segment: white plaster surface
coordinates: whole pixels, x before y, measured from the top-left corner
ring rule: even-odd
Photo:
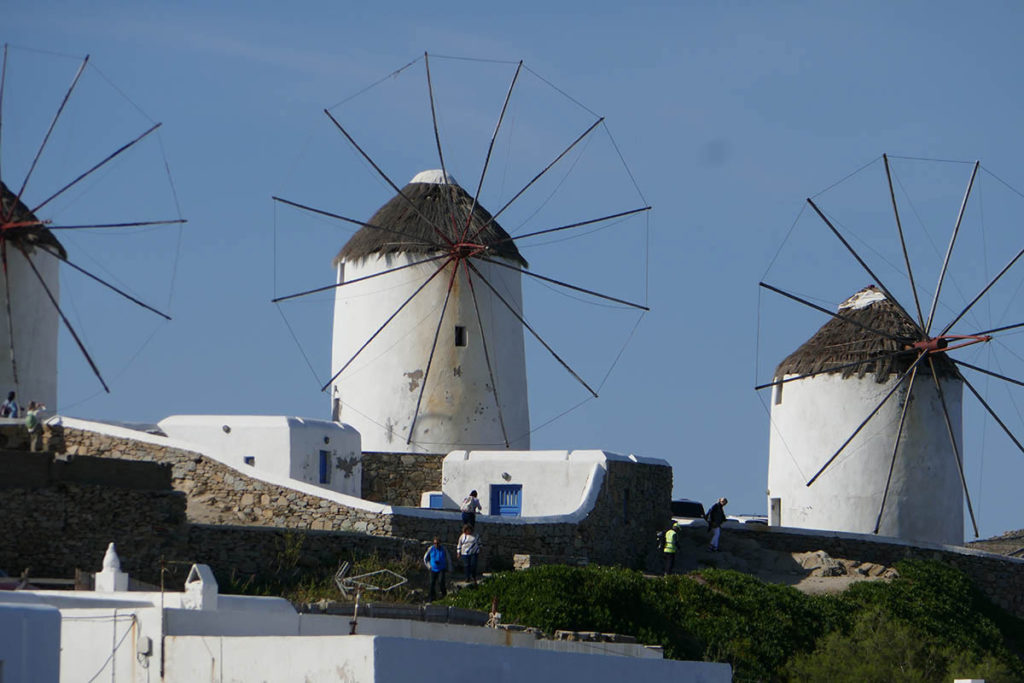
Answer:
[[[0,599],[0,673],[3,683],[57,683],[60,675],[60,653],[61,621],[59,610],[51,606],[32,604],[5,604]]]
[[[441,265],[444,259],[411,267],[358,282],[353,281],[423,260],[427,254],[399,253],[338,264],[337,281],[353,283],[336,289],[332,360],[332,376],[354,357],[356,358],[334,383],[331,397],[341,399],[340,418],[360,431],[364,451],[443,453],[461,448],[506,448],[505,434],[512,449],[528,449],[530,428],[522,325],[474,272],[470,288],[464,267],[453,280],[451,263],[428,283],[360,353],[360,349]],[[477,268],[517,311],[522,311],[521,275],[513,270],[474,260]],[[466,346],[455,346],[455,326],[466,328]],[[435,335],[438,343],[427,371]],[[446,309],[444,303],[451,282],[451,292]],[[494,385],[501,404],[500,412],[495,398]]]
[[[3,680],[56,682],[59,649],[60,681],[110,680],[140,683],[158,680],[161,661],[165,668],[164,681],[366,681],[535,680],[543,681],[586,680],[598,683],[626,680],[728,682],[731,670],[727,665],[663,660],[660,650],[631,644],[538,640],[533,634],[462,625],[360,617],[356,636],[349,635],[351,616],[299,615],[284,599],[221,595],[215,610],[186,609],[187,596],[181,593],[126,592],[104,593],[49,591],[0,591],[0,654],[8,646],[27,647],[39,663],[28,678]],[[22,618],[39,622],[31,642],[17,640]]]
[[[245,467],[238,467],[223,463],[245,474],[261,481],[317,496],[357,509],[376,514],[395,514],[426,519],[447,520],[460,519],[460,513],[452,510],[433,510],[425,508],[392,506],[369,501],[353,496],[335,492],[288,478]],[[487,524],[541,524],[561,522],[575,523],[584,519],[589,513],[597,499],[603,479],[605,467],[598,467],[575,506],[568,504],[560,508],[562,512],[553,511],[542,516],[490,517]],[[207,453],[201,444],[142,432],[118,426],[65,417],[54,417],[50,422],[61,423],[69,428],[87,430],[113,437],[132,439],[145,443],[200,453],[222,462],[215,453]],[[450,486],[446,492],[446,506],[457,509],[456,495],[459,501],[474,487],[484,496],[488,480],[481,478],[484,483],[478,486],[466,478],[463,484]],[[572,451],[571,453],[601,454],[605,461],[612,460],[669,466],[665,460],[618,454],[605,451]],[[491,451],[492,455],[499,455],[510,463],[522,458],[528,466],[533,453],[549,453],[564,454],[570,451]],[[450,457],[466,459],[464,452],[452,452]],[[485,466],[494,470],[494,463]],[[470,487],[461,492],[467,483]],[[503,483],[500,479],[493,483]]]
[[[166,681],[222,680],[227,681],[267,680],[321,682],[353,681],[387,683],[450,683],[454,682],[479,683],[483,681],[498,683],[587,681],[591,683],[619,683],[623,681],[715,683],[726,683],[731,680],[731,668],[725,664],[632,658],[546,651],[533,649],[366,635],[349,636],[307,636],[286,639],[209,637],[201,638],[171,637],[167,639],[168,661]]]
[[[890,390],[897,377],[879,385],[872,375],[843,379],[839,374],[825,374],[781,385],[781,402],[773,395],[768,484],[768,499],[781,498],[781,526],[867,533],[873,533],[886,485],[906,390],[905,382],[812,486],[805,484],[828,460]],[[958,545],[963,542],[963,496],[955,455],[949,439],[938,394],[930,377],[920,373],[916,380],[878,534],[913,541]],[[948,378],[941,383],[962,458],[962,384]]]
[[[553,450],[549,451],[454,451],[444,458],[442,469],[442,489],[447,507],[457,507],[470,491],[477,490],[484,515],[491,515],[490,485],[522,484],[522,516],[544,518],[548,521],[579,521],[587,516],[595,504],[606,474],[608,461],[616,460],[669,466],[664,460],[621,455],[598,450]]]
[[[57,375],[57,355],[59,318],[55,308],[22,254],[16,249],[7,249],[10,286],[11,317],[14,322],[14,351],[18,381],[15,385],[11,357],[7,314],[0,314],[0,400],[5,399],[8,391],[15,390],[21,411],[26,410],[30,401],[43,402],[52,411],[58,408]],[[33,261],[55,297],[59,300],[59,263],[55,257],[39,253],[38,249],[30,252]],[[0,302],[6,301],[7,294],[5,282],[0,277]]]
[[[160,421],[158,426],[171,438],[188,443],[189,447],[248,474],[254,470],[302,482],[347,495],[357,496],[361,495],[361,449],[359,432],[349,426],[329,421],[287,416],[222,415],[175,415]],[[320,483],[320,451],[327,451],[330,464],[329,483]],[[246,456],[254,459],[254,465],[245,464]]]

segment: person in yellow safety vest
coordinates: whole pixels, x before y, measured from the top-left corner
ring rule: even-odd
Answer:
[[[677,542],[676,544],[678,524],[674,524],[666,533],[664,539],[664,547],[663,551],[664,563],[664,575],[670,575],[673,571],[677,548]]]

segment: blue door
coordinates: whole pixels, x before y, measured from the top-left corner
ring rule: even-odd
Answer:
[[[321,450],[319,452],[319,484],[330,484],[330,458],[331,454],[329,451]]]
[[[491,485],[490,514],[504,516],[520,516],[522,508],[522,485],[512,484],[504,485]]]

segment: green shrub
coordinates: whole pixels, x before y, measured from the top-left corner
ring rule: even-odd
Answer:
[[[709,569],[688,575],[650,578],[635,571],[597,567],[544,566],[521,572],[498,574],[476,588],[468,588],[448,599],[449,604],[488,610],[494,597],[505,622],[536,626],[549,633],[558,629],[600,631],[635,635],[644,644],[661,644],[669,658],[730,662],[736,680],[774,681],[779,680],[951,680],[950,675],[984,677],[988,680],[1024,680],[1024,670],[1018,656],[1024,622],[992,606],[958,570],[933,562],[906,562],[898,565],[902,577],[891,582],[862,582],[840,595],[810,596],[788,586],[766,584],[753,577],[733,571]]]

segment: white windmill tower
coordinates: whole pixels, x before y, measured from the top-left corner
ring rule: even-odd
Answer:
[[[587,336],[579,319],[551,315],[560,341],[545,339],[524,313],[524,287],[552,291],[595,309],[641,315],[647,306],[533,271],[519,250],[578,239],[617,226],[616,235],[650,210],[650,206],[623,207],[624,195],[602,186],[602,174],[579,162],[583,157],[624,163],[601,118],[583,107],[585,126],[578,128],[579,103],[570,99],[572,114],[552,119],[568,129],[548,136],[543,123],[515,115],[516,126],[530,130],[528,144],[513,142],[514,127],[502,127],[507,110],[519,111],[519,100],[532,111],[542,94],[566,95],[539,77],[524,85],[520,76],[532,72],[517,62],[484,154],[473,142],[481,119],[463,116],[482,100],[480,88],[468,88],[460,78],[447,82],[471,100],[457,107],[437,107],[433,84],[444,79],[431,76],[430,57],[426,54],[325,111],[333,126],[392,192],[387,202],[365,221],[275,196],[275,202],[305,211],[307,217],[332,219],[361,227],[335,257],[335,283],[273,298],[277,304],[332,290],[333,326],[331,377],[325,382],[317,377],[322,391],[330,391],[333,418],[358,428],[364,451],[445,453],[454,450],[529,449],[532,425],[527,396],[525,341],[531,336],[542,349],[540,360],[556,363],[593,398],[598,396],[595,366],[576,372],[555,350]],[[402,159],[403,166],[436,157],[438,170],[422,171],[403,187],[397,185],[332,112],[386,84],[401,82],[419,63],[425,72],[429,107],[419,108],[387,95],[370,128],[379,129],[377,118],[397,117],[399,135],[389,129],[378,144]],[[584,270],[604,287],[622,287],[631,269],[621,268],[610,275],[578,257],[562,277],[578,278]],[[461,188],[451,175],[452,161],[479,170],[471,192]],[[451,150],[443,149],[440,120],[459,121]],[[601,328],[588,343],[595,348],[624,331]],[[617,360],[591,348],[588,361]],[[619,242],[605,253],[618,257],[630,250]],[[645,229],[633,234],[639,239],[646,259]],[[550,253],[533,257],[552,268]],[[498,180],[487,176],[492,165],[502,170]],[[423,96],[418,80],[409,102]],[[625,166],[620,180],[636,185]],[[418,125],[429,115],[431,135]],[[500,207],[492,213],[482,206],[482,200]],[[552,139],[566,146],[547,148]],[[579,210],[593,212],[581,220]]]
[[[943,225],[949,205],[939,200],[957,195],[932,189],[924,196],[944,211],[931,213],[906,190],[913,174],[897,176],[887,155],[880,156],[888,191],[880,208],[860,194],[841,212],[827,215],[812,198],[807,200],[817,235],[834,237],[875,284],[848,297],[835,312],[763,281],[761,287],[829,316],[830,320],[775,368],[771,381],[755,388],[772,388],[768,497],[769,524],[879,534],[915,541],[962,544],[965,501],[975,538],[979,531],[964,471],[964,412],[990,417],[1022,453],[1024,446],[975,384],[973,372],[1022,387],[1024,382],[1009,376],[1005,359],[993,356],[999,348],[1020,359],[1001,338],[1021,330],[1018,267],[1024,254],[1016,231],[1007,231],[1001,253],[1012,255],[997,273],[978,254],[988,255],[986,216],[999,216],[996,190],[1004,188],[1014,201],[1023,195],[974,162],[944,254],[935,248],[923,216]],[[883,263],[905,284],[906,306],[893,294],[843,232],[871,251],[870,260]],[[902,157],[900,169],[921,172],[926,184],[936,181],[935,165],[955,162]],[[925,306],[913,264],[933,264],[938,279]],[[914,209],[915,227],[926,239],[910,242],[900,210],[899,192]],[[830,259],[824,265],[827,281],[842,281],[841,261]],[[986,193],[972,202],[972,189],[989,176],[995,180]],[[985,412],[964,402],[965,387]],[[787,275],[800,269],[789,262],[776,270]],[[806,264],[808,251],[802,247],[793,255]],[[966,361],[964,347],[972,347],[974,363]],[[894,246],[903,259],[887,258]],[[997,363],[998,372],[978,365]],[[795,286],[807,287],[797,274]],[[848,179],[873,166],[867,164]]]
[[[57,406],[57,358],[59,317],[50,297],[59,301],[58,261],[67,259],[66,250],[6,185],[0,182],[0,259],[4,277],[0,284],[0,294],[5,306],[5,314],[0,317],[0,387],[16,392],[19,402],[25,406],[31,400],[40,401],[49,406]],[[52,258],[40,255],[45,250]]]
[[[963,509],[958,455],[962,450],[962,383],[952,362],[942,353],[931,354],[933,362],[920,364],[912,391],[904,378],[920,357],[908,348],[917,337],[915,324],[873,285],[858,292],[839,306],[838,316],[825,323],[818,332],[778,365],[775,381],[792,380],[773,387],[771,411],[772,426],[768,476],[769,507],[773,523],[794,527],[867,533],[946,544],[963,543]],[[893,394],[864,425],[864,417],[888,394]],[[947,414],[952,428],[952,441],[946,424]],[[892,457],[897,443],[900,458]],[[836,453],[833,462],[822,459]],[[936,371],[938,386],[930,375]]]
[[[359,430],[364,450],[393,452],[505,447],[529,449],[529,429],[523,325],[512,311],[523,311],[520,269],[528,266],[513,242],[492,216],[449,176],[439,170],[422,172],[374,214],[363,228],[354,234],[335,259],[338,286],[335,296],[332,374],[333,415]],[[479,261],[471,266],[456,255],[483,254],[510,267]],[[346,404],[359,406],[359,410],[341,411]],[[362,352],[371,339],[374,346]]]
[[[110,391],[80,333],[75,328],[60,301],[60,281],[67,275],[80,276],[165,319],[171,318],[124,290],[124,273],[115,275],[102,258],[87,254],[73,233],[99,231],[108,234],[185,223],[184,219],[130,221],[128,211],[162,211],[146,187],[153,179],[144,160],[130,153],[162,125],[148,120],[145,130],[127,139],[123,126],[116,125],[118,108],[94,88],[79,88],[80,82],[88,82],[89,56],[80,62],[62,96],[51,101],[51,82],[38,74],[54,71],[48,55],[37,61],[29,56],[38,51],[4,46],[0,67],[0,202],[0,395],[14,390],[22,407],[33,401],[45,403],[49,409],[58,410],[58,335],[63,326],[104,390]],[[133,197],[143,205],[121,209],[118,179],[132,181]],[[69,259],[68,250],[88,259],[105,272],[105,279]],[[83,295],[84,289],[64,279],[64,293]],[[124,324],[124,311],[104,310],[111,320]],[[74,213],[74,226],[60,219]],[[132,102],[131,109],[148,119]],[[107,253],[117,252],[108,242]]]

